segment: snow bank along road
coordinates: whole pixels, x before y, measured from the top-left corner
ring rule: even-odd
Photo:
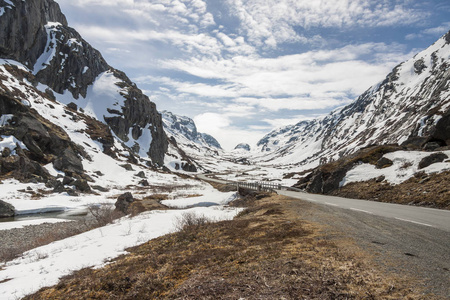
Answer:
[[[331,196],[284,190],[275,190],[278,194],[287,196],[298,199],[317,203],[346,209],[384,217],[393,218],[402,221],[417,224],[424,226],[431,227],[450,232],[450,211],[444,210],[420,207],[387,203]],[[230,183],[226,181],[209,178],[204,175],[198,175],[199,179],[225,184]]]

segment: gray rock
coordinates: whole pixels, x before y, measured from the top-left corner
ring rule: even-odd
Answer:
[[[78,156],[72,149],[73,148],[66,148],[63,152],[53,163],[54,168],[58,170],[63,171],[67,173],[67,171],[72,172],[79,174],[83,173],[83,167],[81,159]]]
[[[2,157],[6,157],[5,158],[10,156],[11,154],[11,149],[7,147],[5,147],[2,152]]]
[[[128,192],[119,196],[115,204],[116,210],[120,211],[126,214],[128,213],[129,205],[130,207],[131,203],[135,201],[135,200],[130,192]]]
[[[430,165],[435,163],[442,162],[449,157],[445,154],[441,152],[437,153],[434,153],[428,156],[423,158],[419,163],[418,168],[421,169],[430,166]]]
[[[108,189],[98,185],[92,185],[91,188],[97,190],[101,192],[107,192],[110,190]]]
[[[137,176],[135,177],[146,178],[145,172],[141,171],[138,173],[134,175]]]
[[[84,193],[88,193],[91,192],[91,189],[87,181],[83,179],[77,179],[73,184],[77,190]]]
[[[145,179],[142,180],[138,183],[142,186],[149,186],[150,185],[148,181]]]
[[[68,104],[67,103],[67,107],[75,111],[79,110],[78,109],[78,107],[75,103],[71,102]]]
[[[0,218],[9,217],[13,217],[15,214],[15,210],[14,206],[8,203],[1,200],[0,201]]]
[[[133,169],[131,164],[124,164],[120,166],[122,167],[128,171],[132,171],[135,169]]]
[[[379,169],[380,169],[392,166],[393,164],[394,163],[390,160],[384,157],[383,157],[379,159],[376,164],[376,168]]]

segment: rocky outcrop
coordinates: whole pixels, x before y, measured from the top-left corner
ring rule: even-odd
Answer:
[[[15,207],[10,204],[1,200],[0,201],[0,218],[11,217],[13,217],[15,214]]]
[[[449,157],[445,154],[441,152],[439,153],[434,153],[428,156],[423,158],[419,163],[418,168],[420,169],[425,168],[431,165],[432,164],[442,162]]]
[[[59,5],[54,0],[35,0],[31,1],[11,0],[12,4],[7,6],[4,13],[1,17],[0,28],[0,57],[5,58],[9,58],[20,62],[32,69],[37,60],[44,51],[47,44],[47,33],[44,26],[49,22],[58,22],[67,27],[67,22],[65,17],[61,12]]]
[[[63,171],[68,171],[78,174],[83,174],[83,169],[81,158],[83,152],[81,148],[72,142],[64,130],[40,116],[37,112],[26,105],[15,99],[0,93],[0,115],[11,115],[10,122],[0,127],[0,135],[9,136],[13,136],[18,140],[22,141],[26,149],[22,149],[18,144],[15,149],[16,155],[10,155],[0,158],[1,171],[2,175],[13,171],[13,176],[20,180],[28,180],[34,177],[41,181],[46,181],[51,177],[47,170],[41,165],[53,162],[56,169]]]
[[[126,100],[121,112],[116,112],[117,116],[111,117],[105,117],[105,121],[116,135],[124,141],[128,141],[130,130],[133,139],[137,140],[143,133],[144,128],[150,129],[152,140],[148,154],[151,159],[157,164],[162,166],[164,162],[164,156],[167,150],[168,144],[168,140],[163,128],[161,114],[157,111],[156,106],[147,96],[143,94],[141,90],[136,87],[123,72],[113,69],[112,70],[115,76],[122,80],[120,87],[128,92],[121,94]],[[137,153],[139,152],[139,145],[137,144],[132,150]]]
[[[128,213],[130,205],[135,201],[135,200],[130,192],[128,192],[123,194],[118,197],[116,202],[115,205],[116,210],[117,210],[126,214]]]

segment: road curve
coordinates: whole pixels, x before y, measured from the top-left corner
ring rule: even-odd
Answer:
[[[431,227],[450,232],[450,211],[446,210],[435,209],[422,207],[380,202],[346,198],[301,192],[291,191],[283,189],[275,191],[279,194],[298,199],[312,202],[361,212],[374,215],[391,218],[424,226]],[[203,174],[197,175],[197,177],[202,180],[224,184],[228,184],[229,182],[218,179],[210,178]]]

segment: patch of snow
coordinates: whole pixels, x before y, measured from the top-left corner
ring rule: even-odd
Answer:
[[[57,22],[48,22],[45,27],[47,34],[47,43],[45,47],[45,50],[37,60],[33,68],[33,74],[35,75],[41,70],[47,67],[50,63],[56,54],[57,41],[56,38],[56,32],[58,31],[57,27],[63,25]]]
[[[0,115],[0,126],[4,126],[8,123],[10,122],[14,115],[10,114],[3,114],[5,115]]]
[[[385,158],[390,159],[393,163],[393,165],[389,167],[381,169],[377,169],[374,165],[368,164],[361,164],[348,171],[344,179],[340,182],[340,186],[343,186],[349,183],[354,182],[369,181],[367,180],[375,179],[381,176],[385,176],[385,180],[392,184],[399,184],[413,177],[416,172],[423,171],[429,174],[443,171],[450,170],[450,163],[446,162],[439,163],[435,163],[425,168],[421,169],[418,168],[419,162],[424,158],[432,154],[434,152],[412,151],[397,151],[384,155]],[[446,155],[450,157],[450,151],[443,151]]]
[[[11,155],[15,155],[16,153],[15,148],[17,147],[17,143],[22,149],[27,149],[27,147],[21,141],[17,139],[13,136],[6,136],[0,135],[0,152],[4,150],[4,148],[10,148],[8,149],[12,150]]]
[[[175,231],[177,222],[184,213],[194,213],[216,221],[232,219],[241,209],[217,207],[199,207],[185,210],[154,211],[143,213],[133,218],[125,217],[110,225],[87,232],[34,249],[25,253],[24,256],[6,263],[0,271],[0,299],[18,299],[28,294],[35,292],[42,287],[56,284],[60,278],[82,268],[91,267],[101,267],[118,256],[127,253],[124,249],[141,244],[158,237]]]

